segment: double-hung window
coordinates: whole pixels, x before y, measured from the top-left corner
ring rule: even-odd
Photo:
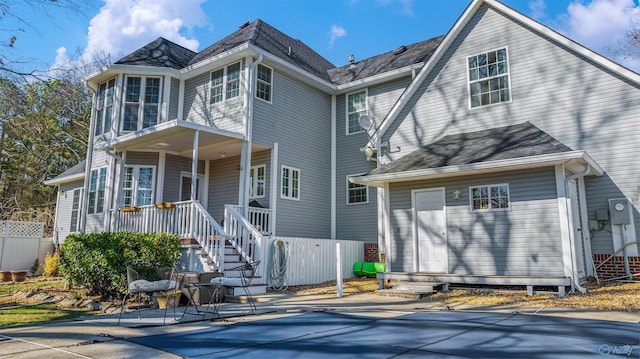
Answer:
[[[103,83],[98,86],[96,108],[95,127],[94,131],[95,135],[99,135],[110,132],[112,127],[113,105],[114,98],[115,78]]]
[[[510,196],[508,184],[494,184],[490,185],[474,186],[469,188],[471,201],[470,206],[472,212],[483,211],[508,210],[510,207]]]
[[[368,186],[360,184],[352,183],[348,180],[348,178],[352,176],[357,176],[355,175],[347,175],[347,204],[363,204],[368,203]]]
[[[492,51],[468,57],[468,73],[469,83],[470,103],[472,108],[493,104],[510,101],[509,78],[509,70],[507,52],[506,48]]]
[[[362,132],[363,130],[358,121],[360,116],[367,113],[367,90],[363,90],[358,92],[347,94],[346,99],[346,119],[347,117],[346,126],[346,135]]]
[[[265,101],[271,102],[272,96],[272,69],[266,66],[259,64],[257,68],[256,97]]]
[[[239,96],[240,94],[240,81],[241,63],[237,62],[228,66],[211,72],[210,77],[210,103],[216,103]]]
[[[249,196],[252,198],[259,198],[265,196],[265,170],[266,166],[264,164],[262,165],[254,166],[250,168],[250,179]]]
[[[88,203],[88,213],[91,214],[98,213],[102,213],[104,209],[104,202],[106,182],[106,166],[98,169],[92,169],[90,176],[89,192]]]
[[[128,76],[126,80],[125,95],[124,114],[122,126],[122,131],[135,131],[156,125],[159,121],[160,107],[161,79],[157,77],[142,77]]]
[[[155,166],[127,166],[125,169],[122,188],[123,192],[123,201],[122,205],[125,207],[138,206],[143,206],[152,204],[153,198],[153,193],[155,178],[154,179]]]
[[[299,200],[300,198],[300,171],[301,170],[286,166],[282,166],[281,171],[281,198]]]
[[[80,201],[82,189],[74,189],[73,194],[72,202],[71,217],[69,231],[70,233],[74,233],[78,231],[79,221]]]

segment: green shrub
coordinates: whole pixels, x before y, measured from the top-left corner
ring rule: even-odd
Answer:
[[[126,276],[126,264],[134,260],[147,261],[172,266],[176,264],[180,254],[178,236],[164,233],[144,234],[130,232],[104,233],[75,234],[67,237],[60,250],[60,269],[65,278],[74,284],[86,287],[91,295],[99,295],[104,298],[118,296],[125,294],[127,289]]]

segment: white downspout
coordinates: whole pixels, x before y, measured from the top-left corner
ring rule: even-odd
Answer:
[[[577,255],[575,247],[575,231],[570,236],[573,237],[573,241],[570,241],[571,262],[572,272],[572,293],[577,289],[580,293],[584,293],[588,290],[585,288],[580,286],[578,277],[576,272],[577,260]],[[574,174],[570,176],[565,179],[565,193],[569,193],[568,188],[569,183],[574,180],[585,176],[590,172],[591,168],[590,164],[587,163],[583,171]],[[566,206],[567,212],[567,218],[570,220],[574,217],[568,214],[571,210],[570,206]]]
[[[242,208],[242,215],[247,219],[249,210],[248,205],[249,203],[248,190],[250,183],[249,173],[251,166],[251,156],[252,132],[253,116],[254,94],[254,84],[255,74],[257,67],[263,60],[263,56],[261,53],[257,60],[252,63],[249,68],[248,80],[248,87],[246,91],[246,101],[247,107],[245,115],[246,120],[245,127],[246,131],[241,159],[241,179],[242,183],[240,187],[239,200],[239,204]]]
[[[336,95],[332,95],[331,100],[331,164],[330,177],[331,175],[330,186],[331,199],[330,203],[331,219],[330,238],[335,240],[337,235],[337,202],[336,198],[337,192],[336,173],[337,175],[336,162],[336,157],[337,153],[336,146],[337,141],[336,136],[337,132],[336,115]]]

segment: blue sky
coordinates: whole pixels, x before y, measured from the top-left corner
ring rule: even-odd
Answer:
[[[409,44],[446,33],[469,4],[470,0],[327,0],[319,1],[287,0],[85,0],[80,12],[34,9],[20,3],[13,5],[15,12],[31,25],[18,32],[15,47],[7,50],[12,57],[25,63],[26,67],[46,68],[97,52],[110,54],[113,61],[161,36],[196,51],[200,50],[236,30],[242,23],[260,18],[291,36],[301,40],[336,65],[345,65],[349,54],[361,59],[391,50],[402,44]],[[640,6],[637,0],[501,0],[507,5],[598,52],[604,53],[608,48],[615,47],[632,25],[640,25]],[[640,72],[640,59],[632,59],[627,65]]]

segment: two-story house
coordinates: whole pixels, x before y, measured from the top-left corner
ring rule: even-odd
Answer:
[[[387,272],[381,278],[437,281],[447,283],[540,285],[579,288],[587,276],[597,274],[596,263],[614,253],[620,258],[621,276],[639,269],[637,233],[640,164],[633,160],[634,145],[640,138],[636,123],[640,110],[640,76],[494,0],[474,0],[446,35],[402,47],[337,68],[313,50],[260,20],[242,25],[237,31],[197,53],[160,38],[85,79],[95,94],[87,160],[47,183],[60,185],[56,227],[60,242],[71,232],[132,230],[143,231],[170,231],[201,243],[214,269],[223,261],[219,249],[221,237],[231,241],[246,260],[256,251],[250,241],[263,236],[352,239],[378,244],[387,259]]]

